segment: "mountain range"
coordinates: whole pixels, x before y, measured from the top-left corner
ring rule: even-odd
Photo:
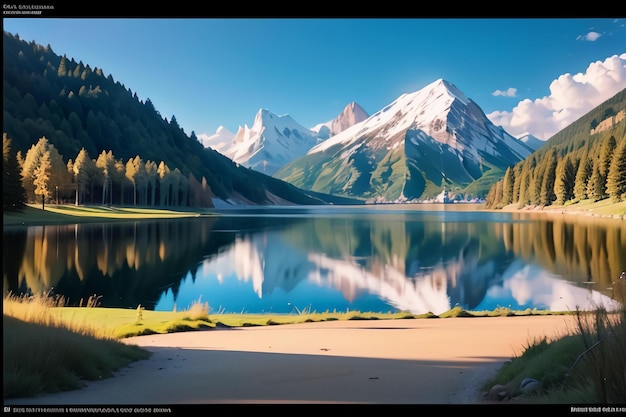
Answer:
[[[349,197],[366,199],[371,202],[397,202],[428,199],[440,194],[444,189],[459,197],[478,196],[487,190],[493,181],[492,177],[500,176],[507,167],[524,159],[534,151],[533,147],[507,133],[503,128],[493,125],[478,105],[453,84],[443,79],[439,79],[416,92],[403,95],[365,120],[355,124],[310,149],[306,154],[279,169],[274,176],[303,189]],[[477,191],[468,194],[469,186]]]
[[[246,125],[233,134],[220,126],[215,134],[203,143],[242,165],[289,182],[303,189],[382,202],[430,198],[447,188],[457,194],[481,194],[465,190],[473,183],[480,182],[488,171],[492,175],[523,159],[545,143],[529,134],[516,138],[491,123],[480,108],[452,83],[439,79],[415,93],[405,94],[372,116],[354,102],[348,104],[337,118],[307,129],[287,115],[278,116],[265,109],[258,110],[252,129]],[[483,186],[472,188],[485,191],[490,182]]]
[[[260,172],[271,175],[288,163],[306,154],[311,148],[351,126],[366,119],[368,115],[357,103],[353,102],[345,107],[341,114],[331,121],[319,124],[310,129],[304,127],[288,115],[277,115],[266,109],[260,109],[256,115],[252,126],[240,126],[235,135],[222,126],[218,128],[215,134],[203,140],[203,144],[221,153],[237,163]]]

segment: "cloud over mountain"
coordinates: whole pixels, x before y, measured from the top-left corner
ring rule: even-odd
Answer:
[[[503,111],[492,112],[486,116],[495,124],[503,127],[506,131],[515,136],[529,132],[541,140],[546,140],[582,116],[626,87],[626,53],[609,57],[603,61],[597,61],[590,64],[585,73],[571,74],[564,74],[550,84],[550,95],[533,100],[529,99],[522,100],[511,112]]]

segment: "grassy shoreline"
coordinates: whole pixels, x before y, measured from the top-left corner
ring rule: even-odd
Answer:
[[[179,209],[132,207],[85,206],[47,204],[43,211],[40,205],[29,204],[23,211],[3,211],[3,227],[16,226],[29,226],[122,221],[170,219],[189,217],[217,216],[211,209]],[[499,209],[486,209],[478,204],[479,210],[493,212],[508,212],[547,215],[571,215],[620,220],[626,220],[626,201],[616,203],[607,199],[597,202],[586,200],[573,204],[546,206],[529,206],[521,208],[512,204]]]
[[[3,216],[3,227],[16,226],[32,226],[55,225],[91,223],[145,220],[174,219],[192,217],[210,216],[214,214],[198,211],[191,211],[149,208],[93,206],[51,205],[46,205],[43,211],[41,206],[29,205],[22,211],[4,211]]]
[[[600,309],[594,312],[511,311],[507,309],[485,312],[470,312],[456,307],[441,315],[398,313],[366,313],[355,311],[296,314],[208,314],[208,304],[195,303],[186,311],[159,312],[129,309],[103,308],[92,305],[81,307],[63,307],[58,300],[44,297],[17,298],[5,297],[3,320],[3,392],[5,398],[21,398],[82,388],[83,382],[112,377],[116,371],[136,361],[148,359],[153,355],[146,349],[122,342],[125,337],[236,327],[265,326],[343,320],[419,320],[457,318],[519,316],[576,315],[579,331],[554,340],[546,338],[528,341],[521,354],[504,363],[495,376],[483,382],[480,391],[494,395],[475,399],[475,403],[513,402],[527,404],[616,404],[626,400],[626,357],[622,349],[626,342],[626,311],[608,312]],[[540,388],[526,392],[520,387],[527,378],[532,378]]]

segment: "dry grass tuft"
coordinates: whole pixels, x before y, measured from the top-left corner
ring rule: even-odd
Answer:
[[[53,296],[47,293],[38,295],[24,295],[18,296],[11,293],[4,297],[3,306],[3,315],[13,317],[22,321],[54,328],[63,328],[79,334],[91,336],[103,339],[114,339],[111,331],[97,327],[85,321],[68,320],[52,313],[51,308],[64,307],[66,302],[65,298],[57,295]],[[85,307],[97,307],[99,297],[93,296],[86,301]]]
[[[202,320],[209,321],[209,303],[207,302],[202,303],[200,298],[199,300],[193,302],[188,310],[182,312],[183,319],[192,320]]]
[[[65,300],[61,297],[53,297],[46,294],[39,296],[15,296],[10,294],[4,298],[3,307],[3,392],[4,398],[32,397],[44,393],[72,390],[80,388],[85,380],[98,380],[112,376],[113,372],[136,360],[149,358],[151,353],[136,346],[125,344],[111,336],[111,330],[99,329],[84,321],[67,320],[52,313],[51,309],[64,306]]]
[[[584,350],[578,357],[572,368],[571,374],[590,388],[599,403],[604,404],[626,404],[626,352],[624,348],[626,344],[626,308],[618,312],[610,313],[599,307],[593,314],[586,314],[582,312],[577,312],[578,333],[581,337],[584,346]]]

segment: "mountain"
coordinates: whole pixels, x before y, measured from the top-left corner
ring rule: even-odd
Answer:
[[[367,118],[367,113],[357,104],[353,102],[346,106],[340,115],[332,121],[320,124],[312,129],[305,128],[288,115],[277,115],[266,109],[260,109],[255,117],[252,127],[245,125],[239,128],[235,135],[221,126],[216,133],[203,141],[204,145],[221,153],[237,163],[268,175],[272,175],[275,171],[293,160],[305,155],[307,151],[329,137]]]
[[[84,151],[93,162],[107,152],[121,171],[110,174],[112,204],[135,201],[129,194],[151,195],[151,201],[164,201],[178,205],[191,205],[195,201],[222,201],[252,205],[295,204],[322,204],[339,201],[336,197],[307,192],[287,183],[238,165],[213,149],[207,149],[199,141],[194,132],[187,134],[178,124],[174,115],[168,119],[161,116],[149,99],[143,101],[131,90],[101,69],[54,52],[51,47],[23,41],[19,36],[3,31],[3,131],[11,141],[12,150],[23,155],[43,138],[59,152],[64,164],[79,159],[78,154]],[[100,202],[104,186],[97,176],[105,174],[100,171],[89,178],[87,203]],[[59,184],[60,193],[72,198],[75,181]],[[124,171],[129,162],[135,163],[131,180]],[[146,166],[150,167],[150,179],[141,174]],[[159,166],[160,176],[156,179],[153,166]]]
[[[318,137],[324,140],[339,133],[356,124],[367,119],[369,115],[361,106],[354,102],[352,102],[347,105],[339,116],[331,121],[325,123],[321,123],[313,127],[311,130],[317,133]]]
[[[290,161],[305,154],[309,149],[321,141],[314,132],[299,124],[289,115],[277,115],[266,109],[260,109],[255,117],[252,127],[240,126],[237,133],[232,138],[229,143],[219,143],[216,138],[213,143],[220,147],[220,152],[237,163],[268,175],[272,175],[276,170]]]
[[[529,133],[525,133],[520,135],[516,136],[516,138],[530,147],[531,149],[536,150],[538,149],[546,143],[545,141],[540,139]]]
[[[346,129],[312,148],[306,155],[293,161],[276,172],[275,177],[289,182],[303,189],[378,202],[402,201],[431,198],[439,194],[445,188],[453,195],[465,194],[467,189],[473,189],[473,196],[484,196],[489,186],[501,177],[506,168],[524,159],[533,151],[531,147],[491,123],[477,104],[467,97],[453,83],[439,79],[417,92],[403,95],[365,120]]]

